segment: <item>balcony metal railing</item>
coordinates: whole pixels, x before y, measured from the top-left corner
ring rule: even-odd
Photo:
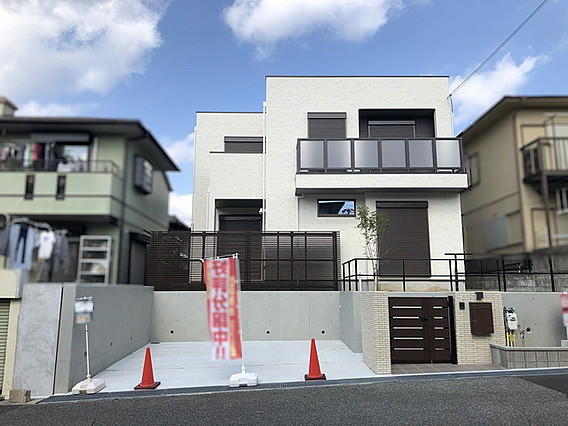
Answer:
[[[543,172],[566,172],[568,175],[568,138],[539,138],[526,145],[521,148],[524,163],[525,177],[529,177],[537,175]]]
[[[0,161],[0,172],[4,171],[27,172],[48,172],[71,173],[111,173],[115,175],[119,175],[119,167],[111,160],[72,161],[56,160],[19,160],[9,159]]]
[[[461,138],[425,138],[403,139],[398,138],[360,139],[348,138],[344,139],[298,139],[297,150],[297,173],[463,173],[462,149]]]

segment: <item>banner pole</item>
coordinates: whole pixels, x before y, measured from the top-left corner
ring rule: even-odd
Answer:
[[[236,261],[236,276],[238,280],[239,314],[239,319],[240,331],[239,329],[241,348],[241,370],[242,374],[246,374],[244,355],[245,353],[244,348],[243,333],[242,310],[241,286],[240,277],[240,265],[238,252],[233,255],[233,257]]]

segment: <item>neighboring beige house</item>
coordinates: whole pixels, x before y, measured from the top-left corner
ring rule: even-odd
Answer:
[[[357,227],[356,211],[359,206],[382,210],[391,220],[384,240],[392,258],[424,258],[413,263],[411,272],[425,277],[448,273],[448,263],[430,263],[429,258],[444,258],[446,253],[463,251],[459,192],[467,187],[467,177],[462,168],[460,140],[453,136],[452,114],[448,98],[448,76],[364,77],[267,76],[266,81],[266,100],[261,112],[198,112],[196,121],[193,214],[193,231],[339,231],[341,235],[341,261],[364,256],[362,241]]]
[[[551,249],[555,251],[568,245],[568,97],[560,96],[505,97],[459,135],[463,139],[464,155],[469,178],[469,188],[462,193],[462,205],[465,245],[468,252],[478,255],[490,255],[523,253]]]

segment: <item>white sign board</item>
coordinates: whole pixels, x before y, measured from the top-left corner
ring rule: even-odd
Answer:
[[[90,323],[92,320],[94,308],[94,302],[89,299],[78,299],[75,303],[75,319],[77,324],[83,324]]]

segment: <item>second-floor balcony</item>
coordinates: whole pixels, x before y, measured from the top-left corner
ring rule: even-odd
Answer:
[[[522,147],[521,150],[523,156],[524,172],[524,180],[528,183],[539,183],[543,174],[547,174],[549,183],[559,182],[568,180],[568,138],[546,137],[539,138]]]
[[[89,161],[57,159],[58,160],[34,160],[7,159],[5,160],[0,160],[0,172],[47,172],[70,173],[108,173],[119,176],[119,167],[111,160],[93,160]]]
[[[379,174],[387,173],[396,174],[420,173],[424,174],[439,173],[463,173],[461,138],[423,138],[407,139],[385,138],[383,139],[299,139],[297,147],[297,173],[341,173],[358,174],[362,173]]]

